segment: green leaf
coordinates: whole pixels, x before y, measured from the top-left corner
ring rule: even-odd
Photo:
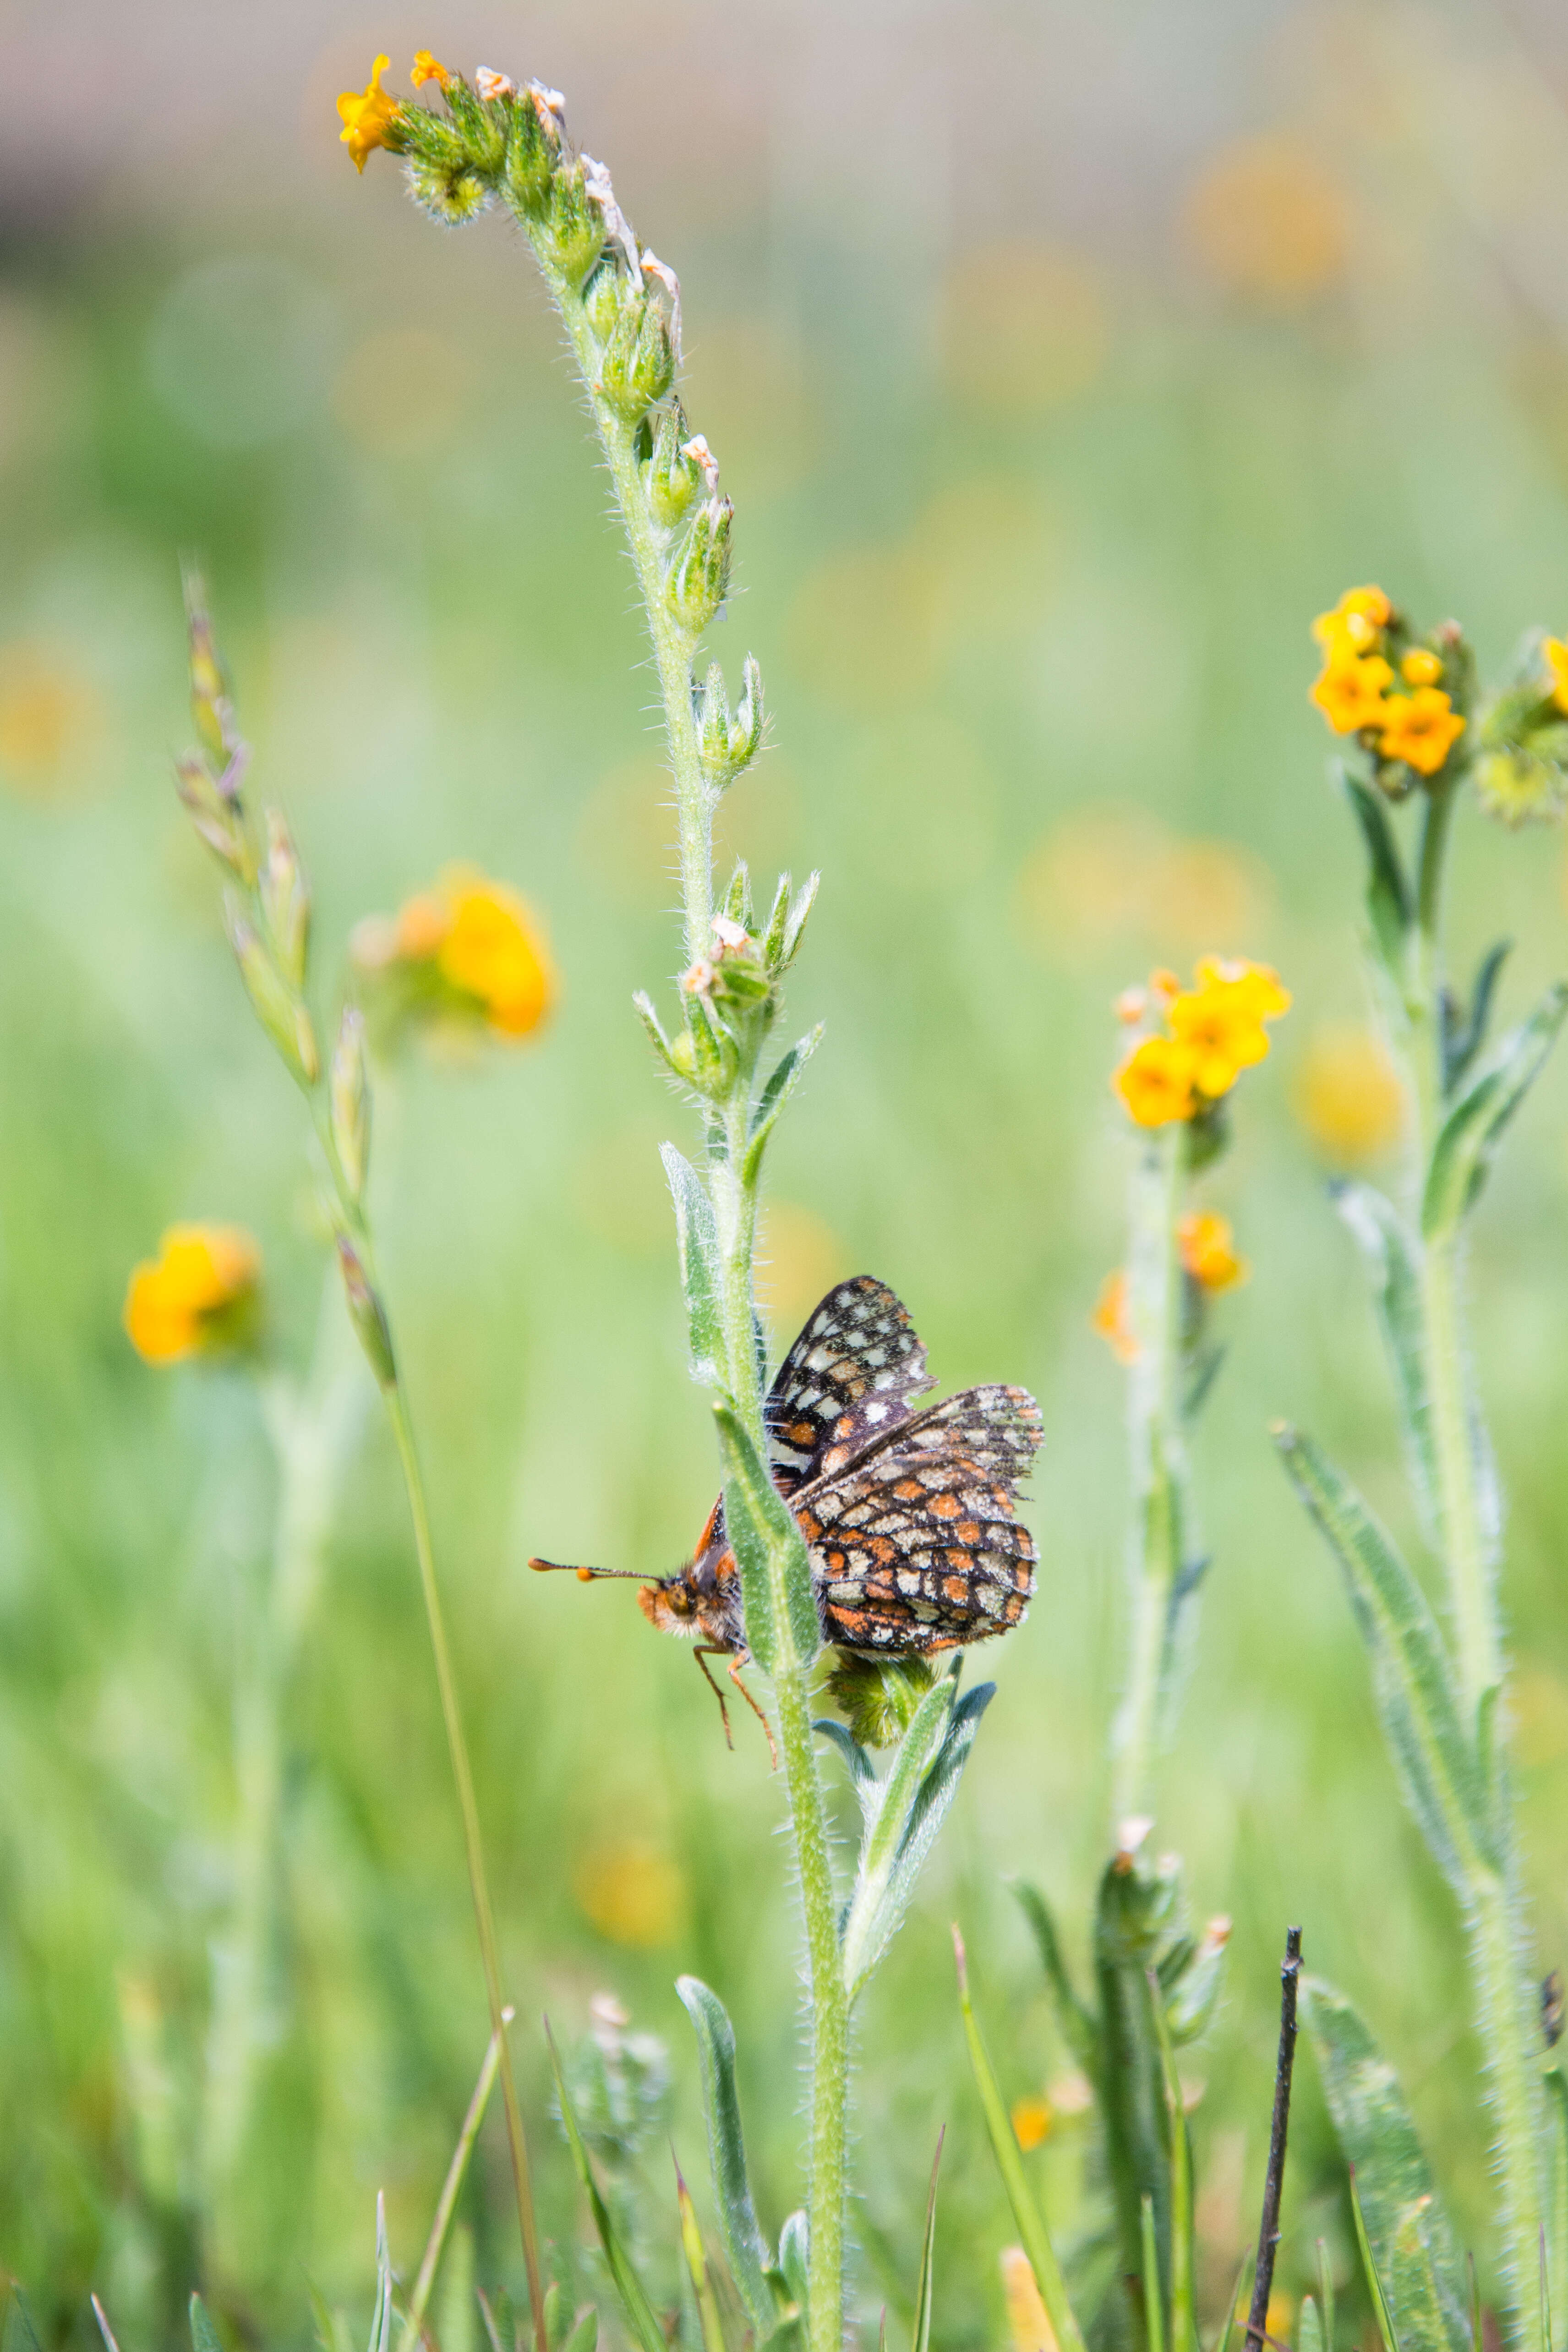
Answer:
[[[1409,1475],[1426,1534],[1437,1544],[1439,1480],[1424,1353],[1420,1259],[1421,1245],[1390,1202],[1371,1185],[1347,1181],[1331,1188],[1337,1208],[1365,1256],[1373,1275],[1378,1318],[1394,1372]]]
[[[189,2321],[194,2352],[223,2352],[222,2345],[201,2295],[193,2291],[189,2301]],[[382,2200],[378,2198],[378,2294],[376,2315],[379,2321],[382,2303],[382,2256],[384,2245],[384,2212]],[[371,2341],[371,2352],[381,2352],[384,2337],[378,2340],[377,2325],[373,2320]],[[387,2273],[390,2293],[390,2269]]]
[[[705,2352],[727,2352],[722,2323],[709,2273],[695,2206],[676,2164],[677,2192],[682,2243],[699,2316]]]
[[[1423,1201],[1422,1228],[1427,1242],[1442,1242],[1453,1234],[1481,1191],[1501,1135],[1547,1059],[1568,1009],[1568,983],[1553,983],[1531,1014],[1501,1040],[1454,1105],[1434,1145]]]
[[[597,2310],[591,2306],[583,2312],[575,2323],[566,2341],[563,2352],[596,2352],[599,2325]]]
[[[859,1791],[867,1816],[856,1880],[846,1914],[842,1937],[844,1981],[852,2008],[901,1925],[922,1867],[950,1806],[980,1719],[995,1693],[995,1685],[980,1685],[954,1703],[955,1682],[946,1676],[921,1702],[883,1782],[871,1784],[883,1791],[873,1811],[867,1790]]]
[[[1548,2248],[1550,2266],[1560,2305],[1568,2293],[1568,2086],[1559,2067],[1553,2063],[1544,2071],[1549,2137]]]
[[[1354,777],[1342,762],[1333,762],[1333,771],[1360,825],[1368,857],[1366,904],[1374,946],[1396,991],[1402,994],[1405,946],[1413,913],[1413,900],[1388,815],[1387,805],[1381,794]]]
[[[1396,2076],[1355,2008],[1332,1986],[1315,1976],[1303,1976],[1301,1986],[1301,2010],[1340,2147],[1351,2169],[1373,2263],[1389,2284],[1406,2352],[1469,2352],[1463,2273],[1456,2241],[1443,2209]],[[1409,2225],[1403,2255],[1396,2243]]]
[[[369,2352],[389,2352],[392,2338],[392,2276],[385,2217],[384,2195],[377,2193],[377,2294],[369,2342]],[[205,2342],[197,2328],[198,2311],[204,2324],[206,2315],[198,2297],[193,2295],[192,2324],[195,2352],[218,2352],[217,2338],[207,2323]]]
[[[821,1023],[784,1054],[765,1084],[752,1116],[748,1137],[742,1160],[742,1177],[748,1186],[756,1182],[765,1149],[780,1114],[796,1089],[805,1066],[825,1033]]]
[[[678,1977],[675,1989],[691,2019],[697,2039],[701,2082],[707,2125],[713,2192],[726,2258],[747,2322],[759,2344],[771,2333],[778,2316],[765,2274],[769,2265],[767,2246],[758,2224],[749,2183],[736,2077],[734,2032],[722,2001],[706,1985],[692,1975]]]
[[[1303,2297],[1299,2316],[1294,2352],[1327,2352],[1322,2324],[1314,2297],[1309,2294]]]
[[[1153,2199],[1145,2194],[1141,2207],[1142,2252],[1142,2274],[1147,2352],[1165,2352],[1166,2335],[1163,2289],[1160,2276]]]
[[[1496,984],[1512,943],[1506,940],[1495,944],[1483,960],[1473,987],[1468,1014],[1462,1020],[1453,996],[1445,990],[1442,1000],[1442,1033],[1443,1089],[1445,1096],[1452,1094],[1463,1079],[1485,1041]]]
[[[723,1323],[721,1256],[713,1206],[697,1173],[673,1144],[664,1144],[660,1150],[674,1204],[681,1277],[687,1309],[689,1363],[692,1378],[705,1387],[723,1386],[726,1352]]]
[[[667,2342],[660,2322],[635,2268],[616,2231],[608,2208],[595,2179],[567,2086],[558,2051],[547,2021],[545,2032],[564,2127],[578,2176],[587,2196],[600,2242],[633,2341],[645,2352],[668,2352]]]
[[[1321,2325],[1326,2352],[1335,2352],[1335,2296],[1333,2269],[1325,2242],[1321,2237],[1317,2242],[1317,2247],[1321,2303]],[[1473,2352],[1482,2352],[1478,2337]]]
[[[26,2298],[19,2284],[14,2279],[7,2282],[8,2294],[4,2310],[5,2324],[3,2340],[5,2352],[41,2352],[39,2341]]]
[[[971,2006],[963,1942],[956,1927],[954,1937],[960,2000],[968,2053],[992,2148],[1012,2210],[1015,2222],[1054,2334],[1059,2352],[1086,2352],[1083,2336],[1070,2302],[1058,2259],[1027,2181],[1019,2149]]]
[[[912,2352],[929,2352],[933,2300],[937,2183],[946,2130],[945,2125],[939,2131],[930,2179],[925,2223],[912,2335]]]
[[[1281,1425],[1273,1432],[1290,1477],[1343,1568],[1355,1616],[1369,1653],[1378,1711],[1405,1793],[1431,1851],[1462,1900],[1467,1900],[1479,1864],[1495,1864],[1487,1793],[1474,1751],[1463,1736],[1447,1656],[1427,1598],[1390,1538],[1356,1494],[1309,1441]]]
[[[781,2230],[777,2270],[784,2284],[789,2301],[802,2316],[807,2307],[809,2264],[809,2221],[805,2210],[798,2210],[788,2217]]]
[[[1150,2002],[1160,2053],[1170,2140],[1171,2256],[1170,2261],[1170,2335],[1172,2352],[1200,2352],[1194,2302],[1195,2250],[1191,2141],[1171,2033],[1157,1974],[1148,1971]],[[1152,2224],[1152,2200],[1145,2200],[1145,2208]]]
[[[739,1568],[747,1646],[754,1659],[770,1675],[787,1666],[809,1666],[821,1647],[821,1635],[810,1556],[797,1522],[761,1461],[750,1435],[727,1400],[714,1405],[725,1465],[725,1526]]]
[[[1387,2352],[1402,2352],[1393,2316],[1369,2240],[1354,2166],[1350,2168],[1349,2184],[1354,2230],[1369,2295],[1381,2336]]]
[[[1042,1894],[1032,1884],[1019,1881],[1013,1890],[1034,1934],[1059,2025],[1082,2071],[1092,2081],[1098,2077],[1101,2062],[1100,2038],[1095,2019],[1080,1998],[1069,1974],[1061,1949],[1054,1917]]]

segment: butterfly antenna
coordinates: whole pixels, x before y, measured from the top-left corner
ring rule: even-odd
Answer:
[[[645,1582],[649,1580],[634,1571],[614,1570],[599,1567],[556,1562],[532,1557],[528,1563],[531,1570],[540,1572],[561,1572],[573,1574],[581,1581],[618,1579]]]

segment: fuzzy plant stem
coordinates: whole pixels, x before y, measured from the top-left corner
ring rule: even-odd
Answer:
[[[1177,1584],[1182,1570],[1186,1470],[1179,1385],[1181,1272],[1176,1230],[1186,1168],[1186,1127],[1175,1121],[1149,1135],[1139,1152],[1132,1180],[1129,1315],[1137,1352],[1129,1370],[1129,1423],[1135,1514],[1130,1565],[1131,1622],[1126,1686],[1112,1733],[1113,1833],[1129,1818],[1150,1811],[1163,1701],[1171,1675]]]
[[[244,1637],[235,1717],[235,1761],[238,1811],[234,1855],[234,1891],[228,1933],[214,1947],[212,2020],[207,2042],[203,2118],[204,2169],[222,2229],[228,2189],[246,2142],[262,2057],[273,2038],[273,2000],[269,1988],[276,1912],[287,1703],[296,1664],[315,1613],[326,1543],[365,1394],[364,1375],[343,1318],[335,1271],[328,1276],[310,1372],[303,1393],[277,1380],[262,1390],[263,1415],[277,1468],[278,1489],[273,1552],[259,1622]]]
[[[1515,2339],[1542,2352],[1537,2284],[1544,2210],[1541,2158],[1545,2128],[1539,2049],[1511,1798],[1499,1722],[1485,1720],[1485,1701],[1505,1681],[1506,1659],[1499,1614],[1495,1545],[1486,1522],[1478,1476],[1479,1448],[1485,1443],[1470,1379],[1463,1320],[1460,1244],[1457,1235],[1426,1243],[1421,1255],[1422,1341],[1437,1469],[1437,1506],[1462,1718],[1469,1739],[1493,1743],[1487,1764],[1497,1784],[1493,1837],[1500,1851],[1496,1867],[1476,1856],[1468,1873],[1467,1929],[1478,2029],[1493,2117],[1502,2255]],[[1444,1112],[1441,1064],[1442,919],[1447,862],[1458,781],[1428,795],[1421,841],[1408,1036],[1409,1084],[1416,1107],[1414,1168],[1416,1204]]]

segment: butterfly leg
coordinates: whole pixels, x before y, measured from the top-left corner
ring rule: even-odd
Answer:
[[[740,1679],[741,1657],[732,1653],[728,1671],[733,1685],[757,1716],[763,1727],[769,1749],[772,1769],[777,1772],[779,1766],[779,1759],[770,1726],[764,1711],[754,1696]]]
[[[725,1655],[729,1654],[716,1644],[697,1644],[694,1651],[694,1656],[718,1703],[727,1747],[733,1753],[734,1744],[725,1696],[714,1679],[706,1662],[709,1655]],[[750,1694],[744,1692],[744,1686],[738,1685],[746,1697],[750,1698]]]

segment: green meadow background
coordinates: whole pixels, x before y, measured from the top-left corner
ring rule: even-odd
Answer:
[[[734,791],[726,849],[772,873],[821,867],[821,898],[789,993],[828,1039],[773,1149],[765,1284],[777,1342],[833,1279],[870,1270],[907,1300],[942,1381],[1021,1381],[1048,1432],[1030,1513],[1042,1550],[1026,1628],[975,1659],[998,1689],[956,1808],[859,2033],[856,2313],[907,2327],[931,2152],[947,2124],[936,2329],[945,2346],[1006,2342],[997,2254],[1012,2232],[984,2144],[956,2029],[948,1920],[966,1929],[988,2032],[1009,2098],[1058,2088],[1059,2113],[1032,2163],[1065,2234],[1092,2198],[1086,2144],[1009,1876],[1035,1877],[1065,1919],[1079,1965],[1105,1847],[1126,1485],[1118,1372],[1088,1327],[1118,1258],[1127,1137],[1109,1089],[1113,995],[1209,948],[1268,960],[1296,993],[1270,1059],[1237,1092],[1236,1146],[1205,1198],[1233,1220],[1252,1278],[1219,1304],[1229,1351],[1197,1452],[1206,1542],[1213,1556],[1155,1843],[1186,1855],[1196,1916],[1233,1916],[1228,1993],[1209,2041],[1192,2053],[1206,2311],[1211,2320],[1250,2234],[1260,2185],[1284,1925],[1367,2011],[1400,2069],[1487,2277],[1486,2179],[1460,1948],[1447,1894],[1400,1811],[1343,1596],[1271,1458],[1266,1423],[1283,1415],[1333,1448],[1404,1533],[1394,1423],[1352,1247],[1324,1180],[1354,1154],[1322,1074],[1353,1067],[1365,1015],[1349,820],[1326,783],[1308,623],[1346,583],[1377,579],[1425,622],[1459,614],[1485,664],[1531,622],[1568,623],[1568,27],[1546,0],[1488,7],[1129,0],[488,8],[437,0],[419,19],[302,1],[32,4],[8,23],[0,103],[0,2270],[21,2280],[43,2343],[89,2347],[90,2288],[130,2352],[173,2344],[199,2275],[228,2342],[304,2346],[312,2290],[367,2324],[378,2190],[410,2276],[485,2042],[486,2015],[453,1799],[397,1466],[371,1399],[287,1709],[288,1776],[265,2091],[223,2220],[203,2252],[195,2110],[235,1816],[232,1695],[254,1654],[275,1487],[253,1387],[239,1374],[151,1371],[120,1327],[128,1270],[171,1220],[213,1216],[251,1227],[267,1255],[271,1342],[286,1365],[306,1362],[324,1261],[296,1097],[250,1018],[221,930],[217,881],[169,784],[186,732],[178,556],[205,564],[261,792],[288,808],[318,890],[320,971],[340,971],[351,924],[466,858],[511,881],[548,923],[561,998],[546,1034],[465,1065],[418,1055],[377,1076],[373,1212],[427,1468],[486,1829],[546,2231],[564,2247],[584,2221],[549,2109],[539,2015],[572,2040],[612,1991],[673,2071],[672,2133],[684,2168],[704,2174],[691,2040],[672,1979],[684,1969],[718,1989],[733,2015],[763,2220],[774,2231],[800,2197],[798,1935],[776,1782],[751,1722],[732,1752],[688,1655],[647,1627],[629,1592],[529,1577],[530,1552],[664,1572],[685,1556],[716,1485],[707,1410],[690,1382],[658,1157],[666,1137],[692,1147],[629,1008],[678,961],[668,798],[630,576],[584,417],[526,251],[495,219],[447,235],[415,215],[383,154],[357,180],[339,145],[333,98],[418,45],[564,89],[641,234],[682,272],[689,399],[738,508],[737,593],[711,638],[733,679],[749,648],[762,664],[771,749]],[[1508,1609],[1521,1662],[1513,1696],[1542,1966],[1568,1932],[1568,1073],[1529,1104],[1474,1230],[1476,1349],[1510,1496]],[[1568,959],[1558,833],[1460,825],[1453,945],[1466,970],[1499,935],[1517,1011]],[[1280,2284],[1293,2297],[1322,2233],[1349,2277],[1339,2171],[1308,2060],[1302,2066]],[[517,2287],[497,2116],[463,2199],[480,2284]],[[664,2141],[645,2158],[649,2227],[674,2213]],[[473,2315],[449,2304],[444,2352],[467,2352]]]

